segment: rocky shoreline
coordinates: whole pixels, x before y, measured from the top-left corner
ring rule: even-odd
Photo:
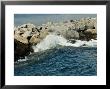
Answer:
[[[25,56],[30,54],[30,52],[33,52],[32,46],[35,45],[37,45],[39,43],[49,34],[62,35],[65,39],[69,40],[74,43],[75,41],[76,40],[88,41],[92,39],[97,39],[97,19],[95,18],[83,18],[79,20],[71,20],[63,22],[56,23],[48,22],[45,24],[40,25],[42,26],[36,26],[30,23],[24,24],[20,26],[14,28],[14,58],[15,56],[14,61],[16,61],[21,58],[24,58]],[[75,40],[73,40],[74,38]]]

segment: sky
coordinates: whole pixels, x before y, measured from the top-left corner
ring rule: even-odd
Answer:
[[[61,22],[71,20],[78,20],[78,19],[90,17],[91,18],[97,17],[97,15],[95,14],[14,14],[14,25],[17,26],[28,23],[31,23],[37,26],[40,25],[44,24],[48,22]]]

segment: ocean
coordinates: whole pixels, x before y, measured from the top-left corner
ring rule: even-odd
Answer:
[[[59,36],[55,36],[49,35],[51,36],[47,36],[44,40],[34,47],[34,53],[30,53],[30,55],[26,56],[24,60],[22,59],[21,59],[17,62],[14,65],[14,75],[17,76],[96,76],[97,74],[97,47],[95,41],[91,41],[87,42],[83,41],[79,41],[79,40],[74,43],[74,44],[67,41],[63,38]]]
[[[46,24],[48,22],[54,22],[54,23],[67,21],[72,19],[73,20],[78,20],[82,18],[88,18],[86,17],[94,18],[98,15],[94,14],[14,14],[14,22],[15,26],[19,26],[23,24],[25,24],[29,22],[36,25],[37,26],[44,24]]]

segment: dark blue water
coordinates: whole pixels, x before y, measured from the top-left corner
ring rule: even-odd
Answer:
[[[15,64],[14,73],[15,76],[96,76],[97,74],[97,48],[95,47],[81,47],[77,48],[71,47],[59,47],[61,48],[56,48],[44,51],[45,52],[34,53],[28,56],[29,61],[21,62],[19,64],[19,62]]]

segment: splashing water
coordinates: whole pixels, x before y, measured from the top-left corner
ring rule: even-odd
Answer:
[[[81,47],[96,47],[97,45],[97,40],[95,40],[91,39],[90,41],[86,41],[76,40],[76,42],[74,44],[70,42],[66,39],[60,35],[48,34],[50,35],[46,36],[47,37],[40,42],[40,43],[35,46],[33,46],[34,52],[37,52],[49,49],[53,48],[59,45],[64,46],[68,46],[79,47],[83,46]]]

